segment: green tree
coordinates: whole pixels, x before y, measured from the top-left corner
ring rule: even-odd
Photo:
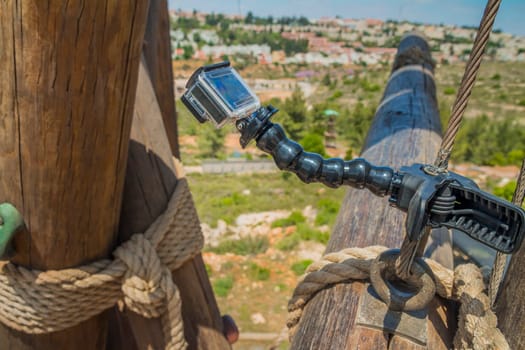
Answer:
[[[507,155],[507,160],[509,164],[520,165],[525,159],[525,150],[523,149],[512,149]]]
[[[309,18],[307,18],[303,16],[302,16],[297,19],[297,24],[300,26],[305,26],[310,25],[310,23],[308,19]]]
[[[303,94],[298,85],[293,92],[291,97],[285,100],[283,105],[283,109],[286,113],[281,120],[283,126],[289,135],[293,139],[298,139],[302,136],[302,132],[305,128],[306,116],[307,112],[306,107],[306,102]]]
[[[225,32],[229,29],[230,23],[225,21],[224,21],[220,23],[220,28],[219,37],[221,33],[221,32]]]
[[[520,125],[518,121],[510,118],[499,120],[490,119],[487,115],[483,115],[479,117],[464,120],[456,139],[454,151],[452,153],[452,160],[459,162],[471,162],[476,164],[491,165],[519,164],[519,158],[523,153],[525,149],[525,129]]]
[[[362,102],[358,102],[351,111],[349,111],[346,117],[344,111],[337,120],[338,129],[343,136],[349,143],[350,148],[354,150],[360,150],[363,146],[366,135],[369,129],[375,113],[375,106],[364,105]]]
[[[254,16],[252,12],[250,11],[249,11],[246,16],[244,22],[247,24],[252,24],[254,21]]]
[[[206,15],[205,20],[206,25],[210,26],[214,26],[213,27],[226,22],[223,14],[219,14],[217,15],[213,13]]]
[[[216,129],[212,125],[208,124],[209,125],[203,125],[199,130],[198,141],[200,156],[204,158],[224,158],[224,144],[226,133],[226,128]]]
[[[347,121],[349,120],[349,112],[347,108],[343,109],[341,105],[337,102],[332,99],[327,99],[327,100],[317,104],[314,104],[308,113],[307,120],[307,128],[308,132],[317,134],[323,136],[327,129],[329,117],[325,115],[325,110],[332,110],[336,111],[339,115],[335,117],[336,121],[336,125],[338,119],[342,118]]]
[[[496,146],[495,145],[495,137],[490,137],[487,127],[490,123],[489,118],[485,115],[477,118],[464,120],[457,136],[454,149],[452,153],[452,159],[456,161],[466,161],[478,164],[486,164]]]
[[[190,45],[185,45],[187,46],[183,46],[183,50],[184,50],[183,54],[183,58],[185,59],[189,59],[193,56],[194,52],[194,50],[192,46]]]
[[[324,114],[325,109],[333,109],[328,102],[321,102],[323,103],[313,105],[308,117],[307,123],[309,132],[318,134],[319,135],[324,135],[325,130],[326,132],[328,118]]]
[[[517,181],[511,181],[506,184],[502,186],[496,187],[493,190],[494,195],[505,199],[509,201],[511,201],[517,185]]]
[[[297,53],[303,53],[308,52],[308,43],[309,43],[307,39],[292,40],[284,39],[282,42],[282,48],[285,52],[287,56],[291,56]]]
[[[329,74],[327,72],[323,77],[321,81],[322,84],[326,86],[330,86],[331,84],[331,79]]]
[[[326,152],[324,145],[324,141],[322,136],[318,134],[314,133],[308,133],[301,139],[300,143],[305,150],[309,152],[317,153],[324,157],[328,156],[327,155]]]
[[[194,17],[190,18],[179,17],[176,21],[172,21],[171,24],[172,29],[177,30],[175,29],[180,29],[186,33],[190,30],[193,29],[199,28],[200,24],[198,20]]]
[[[195,32],[193,35],[193,41],[198,44],[200,44],[202,40],[202,39],[199,32]]]

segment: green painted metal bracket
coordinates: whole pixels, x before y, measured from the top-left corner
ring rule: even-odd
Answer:
[[[2,203],[0,206],[0,259],[4,258],[9,249],[10,243],[14,235],[19,229],[23,227],[24,223],[22,216],[14,206],[8,203]]]

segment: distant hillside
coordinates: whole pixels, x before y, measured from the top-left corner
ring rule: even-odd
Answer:
[[[228,15],[178,11],[172,10],[171,14],[173,58],[178,59],[187,59],[216,60],[226,56],[236,55],[247,56],[262,64],[316,63],[325,65],[340,64],[360,64],[373,65],[391,62],[395,54],[395,49],[404,33],[412,31],[421,32],[427,37],[436,61],[451,63],[464,60],[468,57],[477,28],[466,26],[435,25],[402,21],[383,21],[375,19],[348,19],[323,17],[314,21],[303,17],[285,17],[279,18],[255,16],[251,13],[244,17]],[[491,36],[487,52],[488,59],[504,61],[525,61],[525,38],[495,30]]]

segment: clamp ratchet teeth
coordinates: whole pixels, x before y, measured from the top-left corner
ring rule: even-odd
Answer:
[[[434,221],[432,216],[430,221],[433,226],[443,226],[461,231],[484,244],[503,253],[508,254],[512,253],[519,248],[525,234],[525,217],[523,209],[513,204],[475,188],[465,187],[455,183],[449,185],[456,199],[454,209],[452,209],[442,222],[438,222]]]

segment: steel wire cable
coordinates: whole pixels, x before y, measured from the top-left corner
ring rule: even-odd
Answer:
[[[443,138],[434,166],[439,169],[448,169],[448,161],[468,103],[480,66],[493,26],[501,1],[502,0],[488,0],[474,41],[473,46],[452,110],[447,129]],[[396,272],[402,275],[409,273],[414,256],[422,254],[416,251],[420,245],[409,241],[408,234],[404,239],[396,268]],[[425,243],[428,238],[430,230],[426,229],[422,239]],[[419,247],[420,252],[425,247]]]
[[[484,11],[467,65],[453,106],[447,129],[443,138],[437,158],[434,165],[439,168],[447,168],[450,155],[454,145],[455,139],[460,127],[465,110],[475,82],[486,47],[489,41],[490,34],[501,2],[501,0],[489,0]]]

